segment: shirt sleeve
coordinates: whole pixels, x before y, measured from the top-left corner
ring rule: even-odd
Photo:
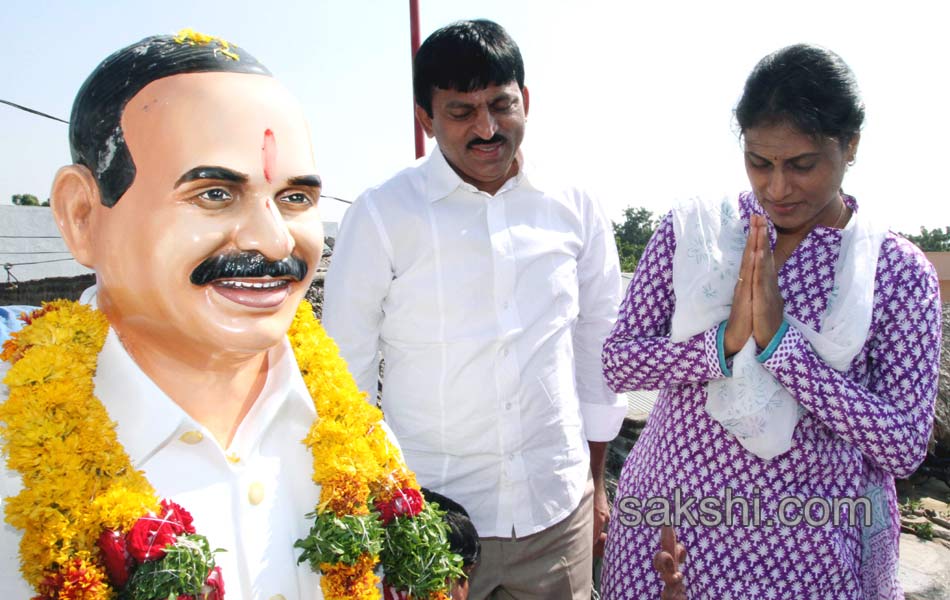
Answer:
[[[721,363],[717,343],[718,325],[681,342],[670,342],[671,322],[675,304],[672,279],[672,267],[675,248],[675,237],[671,213],[662,219],[645,249],[621,306],[618,318],[603,348],[602,357],[603,373],[608,385],[616,392],[662,389],[672,385],[701,383],[725,377],[726,362]]]
[[[909,243],[889,239],[882,248],[876,284],[875,319],[867,345],[868,383],[863,385],[829,366],[818,355],[800,332],[790,327],[773,353],[763,364],[803,406],[835,433],[858,448],[870,461],[899,478],[908,477],[925,458],[932,426],[938,377],[941,333],[941,311],[938,280],[932,266],[920,252],[906,247]]]
[[[329,335],[335,340],[360,390],[367,392],[371,402],[375,402],[378,378],[380,330],[383,316],[382,303],[388,293],[393,277],[391,245],[378,213],[370,198],[364,195],[349,208],[343,219],[326,277],[322,322]]]
[[[579,295],[579,317],[573,333],[577,387],[587,440],[597,442],[613,440],[619,431],[626,413],[626,402],[608,388],[602,375],[600,356],[602,346],[616,318],[621,290],[619,260],[610,222],[597,203],[589,200],[586,221],[586,238],[577,262]]]

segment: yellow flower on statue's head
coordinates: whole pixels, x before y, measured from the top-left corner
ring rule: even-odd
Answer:
[[[184,28],[179,31],[173,39],[174,42],[184,45],[190,45],[205,46],[213,44],[217,46],[214,50],[215,54],[220,54],[232,60],[238,61],[240,58],[237,54],[231,51],[231,46],[238,47],[221,38],[201,33],[189,28]]]

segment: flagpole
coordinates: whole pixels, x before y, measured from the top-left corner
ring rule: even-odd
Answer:
[[[418,0],[409,0],[410,16],[411,56],[413,60],[420,45],[419,10]],[[425,155],[425,147],[423,131],[420,123],[415,117],[415,103],[413,99],[413,113],[414,131],[415,153],[416,159]]]

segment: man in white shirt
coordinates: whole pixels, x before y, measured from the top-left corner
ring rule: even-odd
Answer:
[[[417,118],[439,145],[427,159],[363,194],[345,214],[325,286],[324,325],[339,344],[361,390],[376,391],[379,351],[385,360],[382,408],[421,484],[458,501],[469,511],[482,539],[483,556],[471,582],[471,598],[589,599],[595,540],[600,541],[608,508],[603,486],[604,449],[620,428],[625,405],[607,389],[601,374],[600,351],[616,316],[620,292],[618,261],[610,223],[599,206],[583,191],[560,184],[525,165],[520,150],[529,102],[520,50],[504,30],[493,22],[481,20],[455,23],[432,34],[419,49],[413,66]]]
[[[319,579],[306,564],[298,566],[294,541],[308,535],[307,512],[314,510],[320,491],[312,482],[312,457],[302,441],[316,413],[285,334],[321,257],[323,234],[317,206],[320,189],[307,126],[297,102],[251,55],[220,40],[194,35],[181,37],[155,36],[118,51],[96,68],[76,97],[70,125],[70,142],[74,163],[59,170],[52,188],[52,210],[66,242],[77,261],[96,270],[98,284],[82,298],[106,314],[111,328],[98,358],[94,392],[116,423],[118,438],[136,469],[141,470],[160,496],[176,501],[192,513],[196,529],[224,553],[217,554],[229,598],[285,600],[321,598]],[[27,598],[36,594],[21,578],[18,548],[22,532],[5,522],[0,525],[0,598]],[[0,495],[9,500],[23,487],[18,474],[5,468],[0,466]]]

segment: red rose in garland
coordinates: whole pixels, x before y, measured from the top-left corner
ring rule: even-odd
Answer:
[[[98,541],[98,545],[101,550],[104,565],[111,581],[118,588],[124,587],[128,580],[132,561],[127,549],[125,537],[121,533],[111,530],[104,530]]]
[[[165,547],[170,544],[174,544],[177,539],[177,534],[181,532],[181,526],[156,516],[147,516],[137,520],[127,536],[127,545],[128,551],[134,558],[140,562],[159,560],[165,556]]]
[[[422,495],[418,490],[411,488],[404,488],[394,493],[392,500],[389,502],[376,502],[376,508],[380,513],[380,517],[384,525],[388,525],[395,517],[402,516],[412,517],[418,514],[422,511],[424,501]]]
[[[203,600],[224,600],[224,596],[225,592],[224,587],[224,581],[222,576],[220,567],[216,566],[209,575],[205,585],[207,591],[204,594]]]
[[[161,503],[163,518],[175,527],[175,533],[179,534],[183,533],[192,534],[196,533],[193,523],[193,517],[187,510],[171,500],[163,499]]]

